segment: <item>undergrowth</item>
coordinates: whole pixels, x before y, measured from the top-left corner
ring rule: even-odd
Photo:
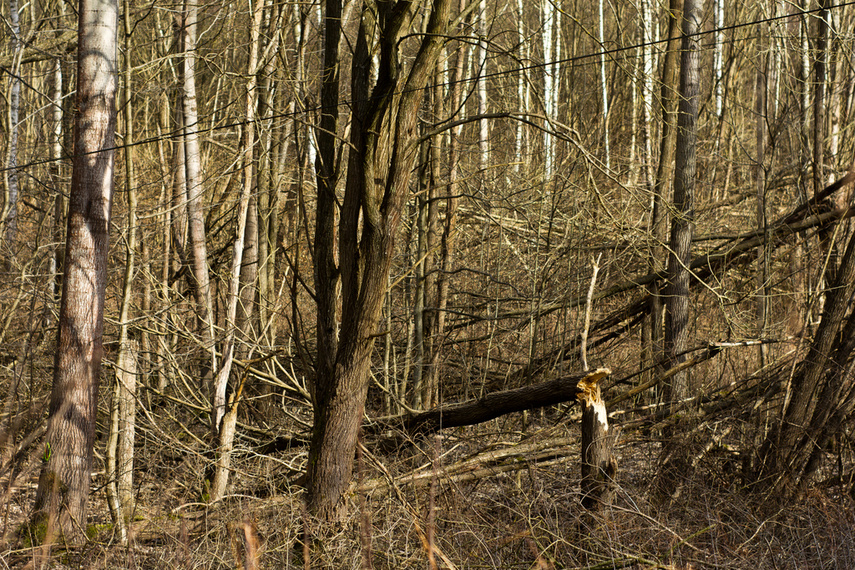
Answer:
[[[757,494],[729,472],[722,456],[712,453],[673,485],[680,488],[679,497],[662,499],[653,489],[660,444],[626,433],[618,447],[619,489],[614,503],[598,516],[584,516],[579,499],[578,445],[572,425],[563,425],[531,438],[508,432],[488,432],[486,426],[459,431],[435,441],[415,442],[386,455],[371,452],[373,442],[367,442],[358,465],[363,492],[354,486],[348,520],[327,526],[309,520],[302,502],[302,490],[291,480],[305,450],[285,451],[272,458],[246,452],[236,464],[233,491],[221,504],[204,505],[204,456],[188,454],[180,460],[150,444],[138,454],[138,506],[127,545],[119,543],[96,478],[90,505],[89,542],[78,548],[50,552],[49,568],[226,569],[253,567],[247,549],[257,549],[259,568],[314,568],[355,569],[447,568],[594,569],[623,568],[840,569],[855,568],[855,518],[851,497],[838,485],[811,489],[798,503],[782,503]],[[7,512],[5,543],[0,554],[0,568],[32,566],[41,551],[30,547],[13,532],[24,524],[35,487],[31,476],[29,483],[16,485]],[[564,446],[540,460],[512,459],[513,463],[487,461],[496,452],[548,437]],[[257,532],[258,544],[248,546],[242,528]],[[402,476],[414,473],[431,473],[415,482]]]

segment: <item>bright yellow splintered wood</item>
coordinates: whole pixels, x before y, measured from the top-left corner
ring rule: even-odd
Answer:
[[[599,381],[611,374],[611,370],[607,368],[601,368],[592,372],[580,380],[577,385],[578,392],[577,397],[580,401],[592,404],[601,399],[599,385]]]

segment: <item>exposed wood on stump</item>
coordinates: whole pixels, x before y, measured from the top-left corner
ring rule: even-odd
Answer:
[[[579,381],[577,397],[583,408],[581,428],[582,476],[581,486],[582,492],[582,504],[588,511],[597,511],[611,503],[615,493],[614,481],[617,465],[612,453],[614,441],[614,433],[609,429],[607,411],[601,395],[599,381],[610,373],[606,370],[600,369]]]

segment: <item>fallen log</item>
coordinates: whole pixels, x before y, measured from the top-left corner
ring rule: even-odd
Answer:
[[[545,382],[530,386],[490,393],[478,399],[439,407],[404,418],[402,428],[410,436],[422,436],[444,429],[479,424],[510,413],[524,411],[575,400],[582,392],[585,385],[596,382],[612,373],[607,367],[590,372],[578,372]]]

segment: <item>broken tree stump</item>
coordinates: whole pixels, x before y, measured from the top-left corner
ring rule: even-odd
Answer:
[[[582,492],[582,506],[589,511],[599,511],[612,502],[616,489],[614,481],[617,469],[617,463],[613,455],[615,436],[614,430],[610,431],[605,403],[602,398],[599,382],[611,372],[607,369],[599,369],[579,381],[577,389],[577,398],[582,406],[581,436],[582,474],[581,488]]]

